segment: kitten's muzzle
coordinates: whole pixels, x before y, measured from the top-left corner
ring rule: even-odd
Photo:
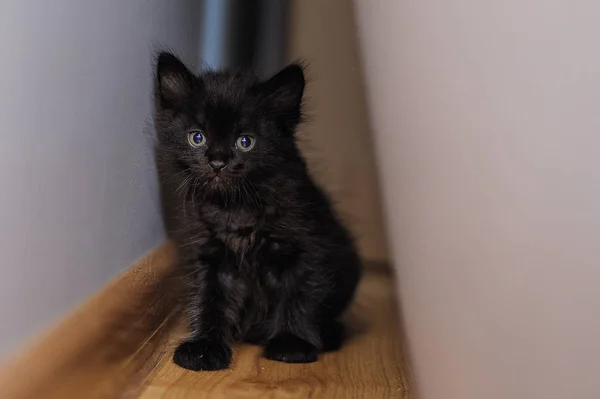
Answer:
[[[210,167],[214,172],[218,172],[226,168],[228,164],[224,160],[216,159],[208,162],[208,164]]]

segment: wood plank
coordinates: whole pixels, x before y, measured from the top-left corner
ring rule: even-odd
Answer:
[[[7,364],[0,368],[0,399],[57,399],[112,398],[138,396],[140,385],[158,362],[164,352],[174,320],[170,315],[177,306],[173,285],[178,280],[172,277],[176,256],[175,248],[170,242],[162,245],[124,272],[33,344],[18,354]]]
[[[182,326],[172,335],[170,344],[171,350],[163,358],[155,373],[149,381],[139,399],[233,398],[411,398],[407,365],[402,350],[402,341],[399,336],[398,321],[391,275],[387,272],[374,270],[368,272],[362,282],[354,305],[349,315],[348,322],[352,327],[352,335],[341,351],[324,355],[317,363],[302,365],[278,363],[260,357],[261,348],[248,345],[241,345],[234,348],[234,362],[231,369],[217,372],[193,372],[182,369],[173,364],[171,360],[172,350],[183,334]]]
[[[260,356],[260,348],[246,345],[236,346],[233,368],[222,372],[196,373],[181,369],[171,362],[172,351],[184,332],[177,292],[181,292],[174,267],[176,254],[172,244],[166,243],[126,271],[30,347],[0,369],[0,398],[5,399],[124,398],[167,399],[215,397],[228,398],[268,397],[275,398],[411,398],[406,362],[401,349],[391,275],[388,271],[373,269],[367,272],[348,319],[354,333],[340,352],[324,355],[319,362],[306,365],[292,365],[268,361]]]

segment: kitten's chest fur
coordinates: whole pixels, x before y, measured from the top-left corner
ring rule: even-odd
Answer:
[[[268,207],[258,210],[241,208],[229,210],[224,210],[216,206],[209,205],[202,208],[201,217],[208,226],[214,238],[223,244],[227,251],[235,254],[239,263],[248,263],[256,267],[259,262],[266,263],[264,267],[271,263],[278,255],[282,255],[291,244],[276,231],[281,215],[274,207]],[[242,268],[245,265],[239,264]]]
[[[278,318],[274,316],[281,297],[280,287],[282,282],[293,268],[293,259],[298,253],[298,246],[291,238],[277,234],[278,216],[274,208],[263,209],[262,212],[243,210],[224,211],[214,207],[205,207],[202,218],[209,227],[214,238],[223,245],[225,252],[235,256],[224,256],[228,261],[222,264],[217,273],[221,286],[226,297],[233,298],[241,305],[239,324],[232,333],[237,337],[243,336],[252,341],[254,336],[263,338],[274,328],[270,323]]]
[[[250,253],[255,246],[257,242],[261,237],[262,218],[260,213],[243,209],[229,210],[223,210],[213,206],[205,206],[202,211],[202,218],[209,226],[214,238],[223,243],[228,250],[237,254],[243,254]]]

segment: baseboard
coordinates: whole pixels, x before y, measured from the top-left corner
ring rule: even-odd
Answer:
[[[174,245],[168,242],[157,248],[120,275],[16,357],[0,369],[0,399],[57,399],[114,398],[135,397],[138,389],[158,362],[179,308],[174,287],[178,282],[175,272],[176,249]]]

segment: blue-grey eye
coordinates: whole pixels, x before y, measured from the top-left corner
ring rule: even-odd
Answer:
[[[255,139],[252,136],[244,135],[242,136],[241,136],[237,139],[235,144],[237,149],[244,152],[248,151],[252,149],[255,143]]]
[[[199,147],[203,146],[206,142],[203,132],[198,130],[194,130],[189,132],[188,136],[188,140],[189,144],[193,147]]]

